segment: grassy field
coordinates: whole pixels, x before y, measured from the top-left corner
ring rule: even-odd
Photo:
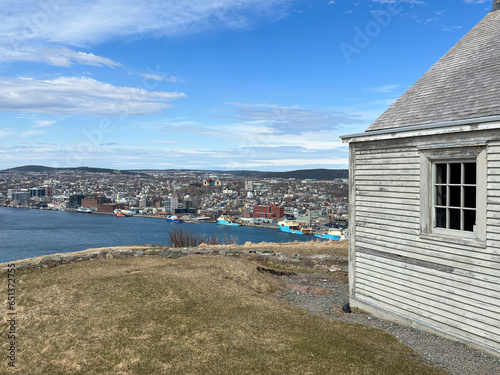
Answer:
[[[390,335],[367,327],[329,320],[306,312],[278,301],[272,294],[283,286],[271,276],[257,271],[255,262],[221,257],[189,256],[175,260],[158,257],[126,258],[95,260],[52,268],[18,272],[16,281],[17,307],[16,335],[17,361],[15,369],[8,368],[6,355],[1,356],[0,373],[11,374],[303,374],[443,374],[424,362]],[[1,343],[2,354],[8,352],[6,333]],[[1,325],[2,332],[8,331],[5,317]]]

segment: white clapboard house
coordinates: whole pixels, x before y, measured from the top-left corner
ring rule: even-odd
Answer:
[[[341,137],[350,145],[350,304],[386,319],[413,326],[459,340],[500,356],[500,0],[495,0],[492,10],[441,59],[363,133]]]

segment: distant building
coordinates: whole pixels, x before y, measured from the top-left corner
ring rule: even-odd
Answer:
[[[164,200],[164,208],[165,212],[168,212],[173,213],[179,206],[178,198],[173,196]]]
[[[97,208],[98,206],[99,205],[107,203],[110,203],[109,200],[104,197],[99,197],[97,198],[85,198],[81,200],[81,207]]]
[[[29,189],[30,199],[38,198],[46,196],[45,195],[45,191],[44,189],[39,187],[34,187],[36,188],[31,188]]]
[[[210,187],[217,186],[221,186],[221,181],[217,179],[215,180],[211,178],[209,178],[203,182],[203,186],[212,186]]]
[[[69,198],[69,203],[68,208],[73,208],[75,209],[81,206],[82,199],[84,199],[84,196],[82,195],[71,195]]]
[[[29,192],[17,191],[19,192],[12,192],[11,195],[12,196],[11,200],[13,201],[24,202],[28,202],[26,201],[30,200],[30,196]]]
[[[258,205],[254,205],[253,208],[253,217],[255,218],[274,219],[280,219],[285,216],[284,209],[284,207],[280,207],[277,205],[264,206]]]

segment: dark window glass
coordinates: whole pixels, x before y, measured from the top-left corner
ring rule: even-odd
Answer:
[[[454,207],[461,207],[461,187],[459,186],[449,186],[449,206]]]
[[[476,163],[464,163],[464,184],[471,184],[475,185],[476,183]]]
[[[439,206],[446,206],[446,195],[447,187],[445,186],[436,186],[436,205]]]
[[[464,231],[468,231],[472,232],[474,231],[474,227],[476,223],[476,211],[474,210],[464,210]]]
[[[463,186],[464,192],[464,207],[469,208],[476,208],[476,187],[474,186],[465,186],[464,188]]]
[[[439,184],[446,184],[447,182],[447,164],[436,164],[436,183]]]
[[[460,230],[461,228],[460,224],[461,220],[460,215],[460,209],[449,209],[449,221],[450,219],[449,225],[450,225],[449,229]]]
[[[444,208],[436,208],[436,227],[441,228],[446,228],[446,209]]]
[[[451,163],[449,164],[450,172],[450,176],[449,183],[452,184],[461,184],[461,168],[462,164],[460,163]]]

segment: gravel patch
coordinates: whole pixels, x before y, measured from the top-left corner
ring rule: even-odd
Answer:
[[[343,321],[357,323],[383,330],[392,335],[419,354],[426,360],[452,375],[491,375],[500,374],[500,359],[469,347],[464,344],[412,328],[382,320],[368,314],[358,312],[344,313],[341,308],[349,301],[348,292],[348,286],[344,275],[337,273],[311,273],[309,274],[287,275],[276,275],[275,277],[289,285],[308,287],[319,287],[329,290],[334,293],[327,295],[315,295],[312,288],[306,292],[295,290],[289,287],[277,294],[279,299],[293,305],[303,308],[312,313]]]

